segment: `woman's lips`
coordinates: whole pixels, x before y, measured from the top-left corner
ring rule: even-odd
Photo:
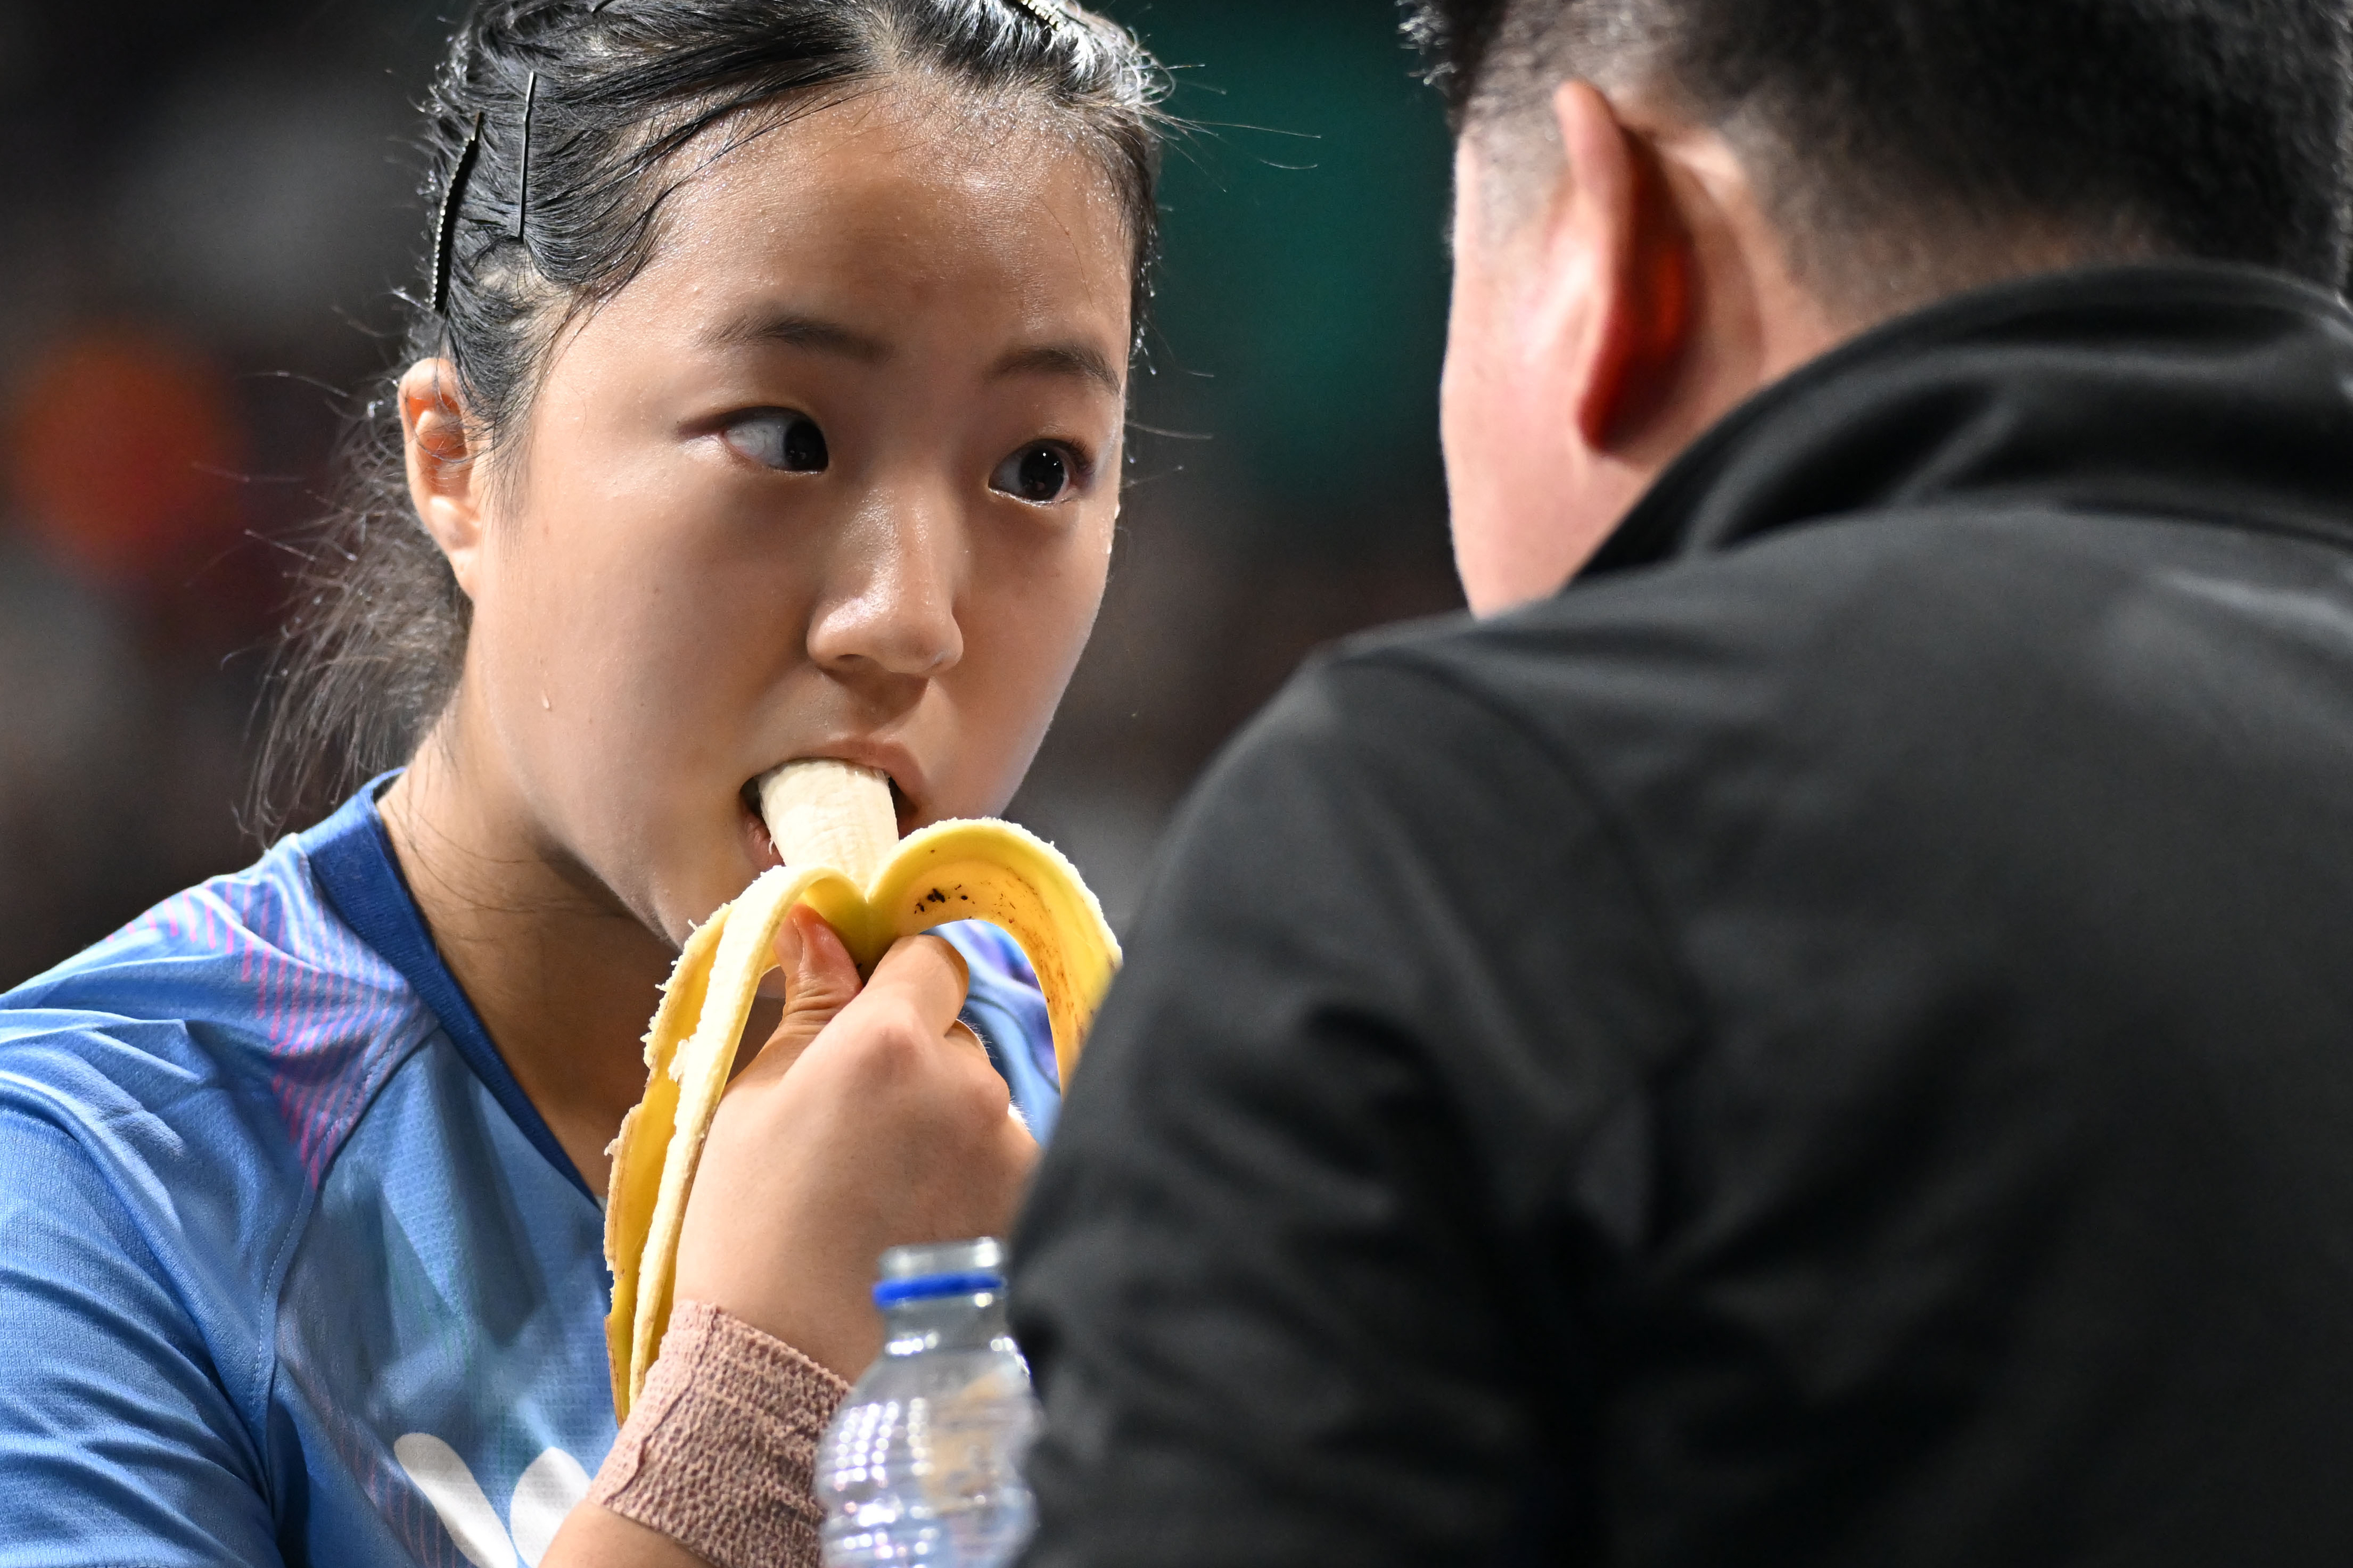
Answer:
[[[908,796],[895,777],[887,775],[899,837],[903,838],[913,830],[918,816],[918,807]]]
[[[738,802],[742,819],[741,828],[749,860],[761,872],[785,864],[759,810],[759,784],[765,773],[745,782],[738,792]],[[898,835],[903,838],[916,825],[920,809],[889,770],[877,769],[883,773],[891,793]]]
[[[741,816],[741,829],[749,858],[757,870],[764,871],[782,866],[783,858],[757,809],[755,782],[747,782],[739,795],[738,804]]]

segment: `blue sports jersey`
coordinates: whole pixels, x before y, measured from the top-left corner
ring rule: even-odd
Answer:
[[[535,1564],[615,1436],[602,1322],[609,1304],[599,1205],[514,1081],[438,954],[402,880],[374,803],[381,780],[317,828],[280,843],[248,869],[184,892],[71,962],[0,997],[0,1564],[163,1568],[183,1564]],[[966,1014],[1041,1138],[1057,1107],[1047,1017],[1027,963],[1002,932],[970,925],[944,930],[969,961],[973,984]]]

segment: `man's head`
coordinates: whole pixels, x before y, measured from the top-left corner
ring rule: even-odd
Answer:
[[[1552,591],[1582,563],[1663,465],[1734,403],[1844,337],[1910,307],[2003,277],[2080,263],[2188,256],[2271,266],[2335,288],[2347,270],[2349,63],[2345,6],[2332,0],[1415,0],[1409,21],[1458,128],[1457,277],[1444,421],[1460,560],[1474,607],[1492,609]]]

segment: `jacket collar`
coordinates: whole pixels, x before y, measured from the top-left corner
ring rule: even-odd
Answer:
[[[2334,294],[2269,270],[2214,264],[2173,263],[2094,268],[2017,280],[1954,298],[1869,331],[1762,391],[1707,432],[1663,474],[1586,569],[1585,577],[1718,551],[1773,530],[1870,510],[1965,501],[2154,515],[2319,537],[2353,548],[2353,315]]]

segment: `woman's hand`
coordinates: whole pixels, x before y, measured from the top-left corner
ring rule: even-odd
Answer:
[[[778,935],[777,954],[789,981],[785,1015],[770,1040],[728,1088],[713,1121],[687,1209],[677,1263],[676,1297],[715,1304],[853,1381],[881,1350],[881,1319],[871,1300],[879,1254],[890,1246],[1004,1233],[1037,1153],[1034,1141],[1008,1113],[1008,1093],[972,1031],[957,1020],[968,981],[964,961],[945,941],[924,935],[898,942],[860,990],[855,967],[832,929],[806,907],[795,909]]]

